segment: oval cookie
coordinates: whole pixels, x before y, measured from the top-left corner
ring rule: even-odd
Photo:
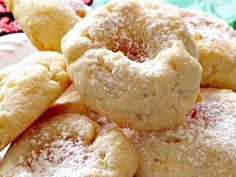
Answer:
[[[12,65],[0,71],[0,150],[2,150],[6,145],[10,143],[21,133],[47,109],[64,91],[67,87],[69,83],[69,79],[68,75],[66,71],[66,66],[64,62],[64,57],[60,54],[52,52],[39,52],[31,55],[22,60],[19,64]]]

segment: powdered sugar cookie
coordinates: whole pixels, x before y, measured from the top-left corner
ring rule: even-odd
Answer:
[[[195,38],[199,51],[199,61],[203,68],[203,73],[201,83],[202,86],[208,86],[212,87],[234,89],[232,90],[236,91],[236,45],[236,33],[230,25],[226,22],[220,19],[215,18],[196,10],[178,9],[172,6],[168,6],[166,7],[177,9],[183,18],[185,23]]]
[[[27,35],[33,44],[40,50],[61,51],[60,46],[61,39],[68,30],[70,29],[88,13],[91,9],[90,7],[85,5],[82,1],[78,0],[39,0],[41,1],[35,0],[5,0],[9,8],[13,13],[15,17],[19,22],[23,30]]]
[[[42,117],[20,136],[11,147],[4,159],[0,169],[0,174],[5,177],[22,176],[72,177],[132,177],[136,171],[138,166],[138,160],[133,146],[128,140],[118,129],[112,128],[103,128],[85,116],[74,113],[70,113],[68,114],[60,114],[54,117]]]
[[[188,10],[184,10],[180,12],[184,19],[184,20],[191,32],[195,37],[199,51],[199,60],[203,68],[203,74],[202,78],[201,85],[222,88],[227,88],[231,89],[236,90],[236,66],[235,68],[236,60],[236,33],[230,25],[220,19],[214,18],[202,13]]]
[[[135,175],[135,177],[179,177],[200,176],[209,177],[234,176],[235,172],[235,149],[236,151],[235,142],[236,137],[235,134],[236,119],[235,121],[235,108],[236,94],[228,90],[206,89],[202,89],[203,97],[201,101],[194,105],[187,117],[187,122],[181,125],[172,127],[168,129],[149,133],[139,132],[128,129],[122,129],[122,132],[128,136],[135,146],[139,157],[140,163],[138,171]],[[70,112],[74,110],[80,111],[75,107],[81,108],[83,104],[79,97],[78,93],[72,87],[54,104],[55,108],[64,104],[64,109],[58,109],[64,112]],[[117,127],[113,122],[109,122],[106,117],[99,116],[92,112],[87,112],[88,117],[94,120],[102,127]]]
[[[132,140],[137,150],[140,161],[139,169],[135,177],[204,177],[232,177],[236,175],[236,97],[236,93],[228,90],[206,89],[201,89],[204,96],[204,100],[194,105],[192,111],[188,114],[186,123],[161,131],[146,133],[141,133],[133,131],[124,131]]]
[[[198,54],[196,47],[180,16],[174,12],[167,12],[152,2],[144,1],[129,0],[127,1],[112,1],[101,9],[96,10],[75,26],[62,40],[62,49],[68,63],[68,71],[78,90],[82,99],[88,107],[105,116],[113,120],[121,126],[128,126],[135,129],[144,130],[152,130],[161,129],[184,121],[185,115],[195,101],[198,94],[201,75],[201,67],[196,58]]]
[[[19,64],[12,65],[0,71],[0,91],[0,139],[0,150],[2,150],[5,146],[11,142],[21,133],[47,109],[64,91],[68,85],[69,78],[66,70],[66,66],[64,62],[64,57],[60,54],[53,52],[39,52],[31,55],[22,60]]]

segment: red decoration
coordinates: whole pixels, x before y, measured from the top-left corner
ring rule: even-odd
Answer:
[[[93,1],[94,0],[84,0],[84,3],[88,5],[91,5]]]
[[[12,33],[21,31],[20,30],[19,24],[14,20],[12,22],[9,17],[2,17],[0,20],[0,34],[3,33],[3,34],[8,33]]]
[[[9,12],[6,7],[3,1],[1,0],[0,1],[0,13],[4,13]]]
[[[2,0],[0,0],[0,35],[2,35],[10,33],[20,32],[21,30],[18,23],[15,21],[13,16],[6,7],[6,6]]]

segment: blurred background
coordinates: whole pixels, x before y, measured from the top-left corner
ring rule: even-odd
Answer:
[[[164,2],[172,4],[180,7],[187,8],[198,9],[203,11],[213,16],[224,19],[225,20],[236,30],[236,0],[152,0],[155,1]],[[20,32],[21,32],[20,26],[18,24],[14,19],[13,15],[8,11],[3,1],[1,0],[0,1],[0,36],[3,35],[11,33]],[[93,6],[91,7],[96,8],[108,2],[110,0],[81,0],[88,5]]]

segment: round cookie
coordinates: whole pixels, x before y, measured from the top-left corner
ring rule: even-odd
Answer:
[[[112,128],[103,128],[85,116],[74,113],[70,113],[66,114],[62,114],[52,117],[43,116],[28,129],[13,143],[5,157],[0,167],[0,175],[5,177],[24,176],[71,177],[132,177],[136,171],[138,166],[138,161],[135,150],[131,143],[128,140],[118,129]]]
[[[69,84],[69,79],[68,75],[66,71],[66,66],[64,61],[64,57],[60,54],[55,52],[39,52],[29,56],[25,58],[18,64],[9,66],[4,69],[0,70],[0,136],[0,151],[7,145],[10,143],[37,119],[65,90]]]
[[[134,129],[143,130],[155,130],[165,128],[183,122],[186,114],[196,100],[199,90],[201,75],[201,67],[197,60],[198,52],[194,42],[190,34],[186,28],[180,16],[175,12],[168,12],[159,7],[159,4],[147,1],[128,0],[123,2],[117,1],[112,1],[102,8],[95,10],[66,34],[62,40],[62,51],[67,60],[68,66],[68,71],[79,92],[81,98],[89,108],[105,116],[114,121],[121,126],[128,126]]]
[[[230,25],[226,22],[220,19],[212,17],[199,11],[191,9],[192,10],[176,8],[172,6],[166,5],[167,9],[177,10],[181,15],[185,23],[194,37],[199,51],[199,61],[203,68],[203,73],[201,83],[202,86],[206,87],[227,88],[236,91],[236,43],[236,33]]]
[[[133,142],[138,153],[140,163],[138,171],[134,177],[196,177],[200,176],[209,177],[232,177],[236,175],[236,123],[236,93],[229,90],[205,89],[201,89],[204,96],[203,100],[194,105],[193,108],[187,116],[187,122],[181,125],[175,126],[168,129],[154,132],[146,133],[137,132],[129,130],[123,130]]]
[[[35,0],[7,0],[6,2],[9,8],[13,13],[15,17],[18,21],[20,25],[23,30],[27,35],[31,41],[39,50],[56,51],[60,52],[61,51],[60,47],[61,39],[68,30],[70,29],[79,21],[89,12],[92,11],[90,7],[85,5],[82,1],[78,0],[39,0],[41,1]]]

